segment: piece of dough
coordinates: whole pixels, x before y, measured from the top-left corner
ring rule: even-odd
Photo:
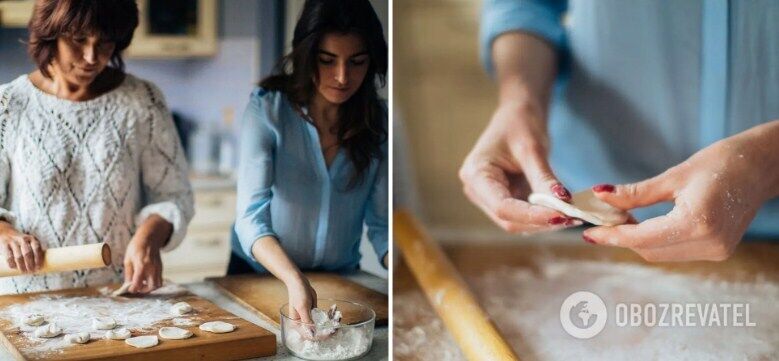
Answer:
[[[532,193],[528,198],[529,203],[554,209],[568,216],[580,219],[595,225],[603,225],[610,226],[623,224],[627,222],[629,218],[629,213],[614,207],[602,201],[595,196],[592,190],[586,190],[573,194],[571,204],[561,200],[552,195],[541,193]]]
[[[39,338],[52,338],[58,336],[62,333],[62,329],[54,323],[50,323],[39,327],[34,331],[34,335]]]
[[[158,333],[160,337],[164,339],[168,339],[179,340],[188,338],[194,335],[192,332],[188,330],[176,327],[161,327]]]
[[[45,317],[41,314],[33,313],[35,314],[29,314],[25,315],[21,318],[21,322],[26,325],[31,326],[39,326],[45,322]]]
[[[144,336],[131,337],[125,340],[125,343],[131,346],[138,348],[149,348],[155,346],[159,343],[158,337],[155,335],[148,335]]]
[[[174,326],[192,326],[197,324],[192,320],[188,318],[184,318],[178,317],[177,318],[173,318],[171,321]]]
[[[117,328],[119,329],[110,330],[106,331],[105,336],[106,339],[115,340],[125,340],[131,337],[131,333],[128,329],[124,328]]]
[[[122,295],[128,292],[130,287],[133,284],[129,283],[124,283],[121,287],[112,292],[111,295],[113,297],[117,297]]]
[[[170,311],[172,314],[179,315],[183,315],[192,311],[192,309],[193,309],[191,305],[185,302],[179,302],[170,307]]]
[[[234,331],[236,327],[232,324],[226,322],[220,321],[214,321],[210,322],[207,322],[200,325],[199,328],[204,331],[215,333],[226,333]]]
[[[87,343],[90,339],[90,334],[87,332],[80,332],[78,333],[65,335],[65,339],[68,343],[75,344],[82,344]]]
[[[98,317],[93,319],[93,323],[92,324],[94,329],[97,330],[110,330],[115,328],[116,327],[116,323],[114,319],[109,317]]]

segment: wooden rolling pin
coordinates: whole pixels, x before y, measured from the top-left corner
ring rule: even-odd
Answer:
[[[47,249],[44,254],[43,266],[35,274],[70,271],[84,269],[98,268],[107,266],[111,264],[111,251],[109,246],[105,243],[91,244]],[[23,274],[19,269],[10,268],[5,260],[0,260],[0,277],[15,276]]]
[[[410,270],[431,304],[466,356],[470,360],[520,360],[506,342],[486,313],[481,307],[461,277],[444,253],[440,246],[425,233],[421,225],[407,212],[400,210],[394,212],[394,238],[401,251]]]

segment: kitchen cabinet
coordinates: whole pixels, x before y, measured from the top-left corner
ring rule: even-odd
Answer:
[[[178,247],[170,252],[162,254],[164,278],[180,283],[201,281],[206,277],[221,276],[225,274],[230,254],[230,241],[231,227],[235,217],[235,203],[236,199],[235,184],[232,180],[217,177],[203,178],[196,177],[192,180],[195,202],[195,215],[189,225],[186,237]]]
[[[139,25],[134,34],[133,41],[125,53],[128,58],[143,58],[156,59],[202,57],[215,55],[218,47],[217,34],[217,14],[218,8],[216,0],[137,0],[140,16]],[[22,28],[27,27],[33,10],[34,0],[0,0],[0,26]]]

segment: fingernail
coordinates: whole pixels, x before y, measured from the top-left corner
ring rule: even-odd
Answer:
[[[570,193],[563,185],[558,183],[558,184],[553,185],[551,188],[552,192],[559,198],[564,200],[568,200],[572,197]]]
[[[595,192],[604,192],[613,193],[615,190],[615,186],[610,184],[599,184],[594,186],[593,185],[592,190]]]
[[[559,216],[555,216],[557,217],[551,218],[548,222],[548,224],[553,225],[558,225],[566,223],[569,219],[565,217]]]
[[[595,240],[588,236],[583,234],[582,236],[585,242],[592,244],[597,244],[597,242]]]

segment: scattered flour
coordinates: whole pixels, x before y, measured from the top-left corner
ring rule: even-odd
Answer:
[[[151,298],[117,298],[80,296],[76,297],[48,296],[39,296],[26,303],[12,305],[0,310],[0,317],[12,321],[14,325],[29,342],[28,350],[34,353],[52,353],[70,345],[62,336],[50,339],[39,339],[34,336],[35,327],[24,324],[22,316],[35,313],[44,315],[47,324],[53,323],[62,329],[62,334],[71,334],[83,332],[89,333],[92,339],[103,339],[106,331],[98,331],[94,329],[91,320],[98,317],[114,319],[117,325],[138,332],[149,332],[153,330],[153,325],[161,321],[174,318],[169,311],[173,303],[166,300]]]
[[[477,277],[468,278],[469,283],[485,308],[516,352],[524,360],[758,360],[779,359],[779,314],[775,311],[779,298],[779,284],[762,279],[747,283],[723,282],[696,276],[670,273],[643,265],[589,261],[547,260],[535,271],[528,269],[495,269]],[[394,308],[394,357],[399,360],[466,360],[420,291],[395,293],[394,304],[404,306]],[[616,303],[746,303],[750,304],[750,321],[758,323],[755,327],[617,327],[613,315]],[[559,319],[560,306],[568,295],[581,290],[593,292],[603,298],[609,312],[607,325],[601,333],[589,340],[576,339],[564,332]]]
[[[372,343],[373,323],[356,326],[341,326],[340,321],[342,314],[334,306],[327,312],[316,308],[311,311],[311,317],[315,324],[314,338],[301,336],[301,331],[292,323],[285,323],[283,332],[287,348],[299,357],[311,360],[346,360],[361,356],[369,351]]]

